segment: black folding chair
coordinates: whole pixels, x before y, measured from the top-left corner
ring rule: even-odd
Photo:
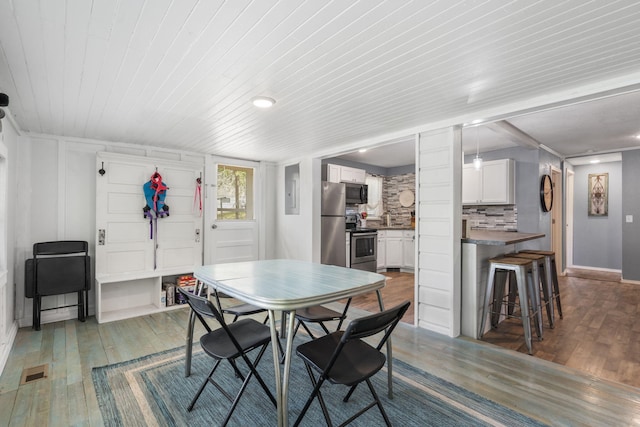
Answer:
[[[248,303],[243,303],[236,305],[224,308],[221,305],[219,292],[218,292],[214,288],[211,292],[214,296],[218,308],[220,312],[234,316],[232,320],[232,323],[237,321],[239,317],[244,316],[257,314],[262,313],[267,311],[267,310]],[[263,322],[265,325],[268,320],[268,314]]]
[[[183,294],[192,311],[208,332],[200,338],[200,344],[205,353],[215,360],[214,366],[187,408],[191,411],[207,384],[212,383],[232,404],[222,424],[223,426],[227,424],[251,378],[255,376],[272,403],[277,406],[276,400],[258,372],[256,368],[271,340],[271,336],[269,327],[252,319],[242,319],[230,324],[226,323],[223,316],[208,298],[195,295],[178,287],[179,292]],[[228,360],[235,374],[243,383],[235,398],[222,388],[220,384],[214,380],[213,376],[222,360]],[[203,317],[215,318],[222,327],[213,331]],[[250,372],[246,375],[241,372],[238,366],[237,359],[243,359]],[[258,354],[252,362],[247,355],[254,350],[258,350]]]
[[[210,293],[214,296],[219,313],[233,315],[232,323],[236,322],[240,316],[246,316],[265,312],[268,310],[249,304],[245,303],[225,308],[222,307],[219,294],[216,289],[211,289]],[[190,374],[191,366],[191,345],[193,341],[193,328],[195,321],[195,312],[190,312],[188,332],[185,362],[185,375],[187,378]],[[198,281],[194,291],[195,295],[207,297],[208,288],[202,281]],[[283,358],[284,352],[282,346],[278,339],[277,345],[280,353]],[[269,318],[268,314],[262,323],[266,324]]]
[[[91,288],[90,269],[90,258],[88,250],[88,241],[52,241],[33,244],[33,258],[25,261],[25,296],[33,299],[33,329],[40,330],[41,324],[41,311],[78,306],[78,319],[84,323],[88,312],[88,292]],[[77,303],[73,304],[42,309],[42,297],[65,294],[77,292]]]
[[[296,311],[295,317],[297,322],[294,332],[294,337],[301,325],[313,340],[316,338],[307,325],[307,323],[314,323],[319,324],[325,333],[325,334],[329,334],[330,332],[324,322],[338,321],[336,331],[340,329],[347,316],[347,312],[351,302],[351,298],[349,297],[342,312],[339,312],[320,305],[309,307]]]
[[[333,425],[320,389],[327,379],[332,384],[344,385],[351,388],[342,401],[347,402],[358,384],[362,382],[366,383],[374,400],[345,421],[341,426],[347,425],[371,408],[377,406],[381,413],[387,426],[392,425],[370,380],[372,376],[382,369],[386,361],[386,357],[380,350],[384,346],[390,335],[409,307],[411,302],[407,301],[395,307],[388,310],[351,321],[345,331],[337,331],[298,346],[296,352],[303,360],[314,389],[293,426],[299,425],[313,400],[317,397],[322,409],[324,417],[329,427]],[[361,339],[377,334],[386,331],[377,346],[373,347]],[[314,371],[318,374],[317,379]]]

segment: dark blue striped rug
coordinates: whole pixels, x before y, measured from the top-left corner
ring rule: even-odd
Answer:
[[[195,347],[190,378],[184,378],[184,347],[154,354],[130,361],[92,369],[92,374],[100,409],[106,426],[204,426],[219,425],[226,414],[229,403],[213,385],[208,385],[191,413],[186,408],[212,366],[212,359]],[[374,384],[392,423],[397,426],[539,426],[544,425],[510,409],[477,395],[435,376],[394,359],[394,399],[387,399],[386,372],[379,372],[374,378]],[[228,424],[232,426],[272,426],[277,424],[275,408],[253,378]],[[371,399],[365,386],[359,387],[348,403],[342,403],[345,387],[325,384],[322,390],[336,424],[347,418]],[[292,425],[311,390],[310,381],[299,358],[293,356],[289,403],[289,418]],[[240,384],[227,363],[223,362],[214,376],[234,395]],[[272,390],[275,390],[271,349],[269,348],[259,366],[259,371]],[[374,407],[351,425],[372,427],[384,424],[379,411]],[[315,400],[302,423],[305,427],[325,425],[319,405]]]

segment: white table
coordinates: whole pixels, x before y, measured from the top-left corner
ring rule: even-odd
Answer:
[[[291,358],[293,350],[293,334],[295,323],[295,311],[302,308],[323,304],[373,291],[377,291],[380,310],[384,308],[379,290],[385,286],[385,276],[375,273],[341,267],[294,260],[262,260],[236,263],[230,263],[198,267],[194,272],[194,276],[206,284],[232,297],[268,310],[272,342],[275,343],[278,338],[275,319],[276,311],[289,312],[287,323],[285,358],[283,373],[280,369],[278,347],[272,344],[276,384],[276,395],[279,426],[288,426],[288,390]],[[392,359],[390,339],[387,346],[389,394],[393,393],[391,387]],[[192,329],[187,336],[187,376],[189,372]]]

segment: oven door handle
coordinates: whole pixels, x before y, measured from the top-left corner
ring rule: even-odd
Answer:
[[[352,237],[356,238],[359,237],[364,237],[377,236],[378,233],[376,232],[365,232],[363,233],[352,233]]]

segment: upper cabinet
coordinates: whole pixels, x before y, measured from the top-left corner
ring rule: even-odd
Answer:
[[[504,204],[506,205],[515,204],[515,161],[511,159],[500,159],[502,160],[484,161],[481,170],[476,170],[473,164],[464,164],[463,169],[462,192],[462,205],[499,205]]]
[[[349,167],[331,164],[327,164],[327,181],[332,182],[345,182],[354,183],[365,184],[366,171],[362,169],[358,169]]]

